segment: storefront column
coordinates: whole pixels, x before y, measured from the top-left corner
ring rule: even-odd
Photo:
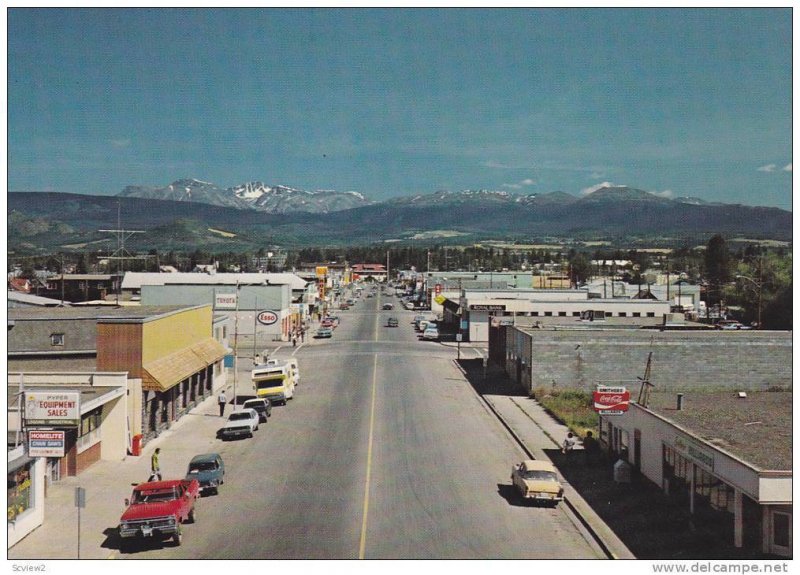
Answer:
[[[743,495],[740,489],[734,489],[734,544],[736,548],[743,548]]]

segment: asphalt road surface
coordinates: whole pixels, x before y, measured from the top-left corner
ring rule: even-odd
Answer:
[[[555,509],[524,506],[510,489],[510,466],[524,457],[455,366],[456,348],[419,340],[411,324],[413,313],[402,309],[383,311],[380,304],[399,300],[380,294],[359,300],[350,310],[338,312],[341,322],[331,339],[309,339],[297,348],[284,347],[278,355],[294,354],[299,360],[301,381],[288,405],[273,407],[273,416],[249,439],[227,442],[209,439],[209,449],[222,452],[228,471],[219,495],[203,497],[197,504],[198,521],[185,527],[181,547],[166,546],[119,557],[157,559],[476,559],[525,558],[570,559],[598,557],[560,506]],[[399,328],[386,327],[390,315],[399,318]],[[238,381],[247,383],[250,374],[241,372]]]

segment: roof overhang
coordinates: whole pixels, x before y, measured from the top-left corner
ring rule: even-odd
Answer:
[[[208,338],[200,342],[171,354],[148,363],[143,366],[142,390],[164,392],[191,376],[223,358],[227,353],[227,349],[213,338]]]

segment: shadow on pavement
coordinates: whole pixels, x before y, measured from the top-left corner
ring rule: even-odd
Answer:
[[[638,559],[752,559],[765,557],[733,547],[733,530],[724,528],[720,518],[692,516],[686,506],[679,505],[667,497],[657,485],[635,473],[631,483],[618,483],[614,481],[613,462],[602,456],[599,461],[587,462],[582,449],[566,455],[556,448],[543,449],[564,478],[630,550]],[[469,382],[480,395],[502,395],[527,397],[526,393],[515,385],[498,366],[490,364],[484,379],[481,359],[460,361]],[[511,505],[524,505],[512,485],[498,485],[498,491]]]

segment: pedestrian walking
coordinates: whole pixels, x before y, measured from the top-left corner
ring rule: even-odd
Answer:
[[[227,400],[224,390],[223,390],[219,393],[218,398],[219,413],[220,417],[224,417],[224,411]]]
[[[160,481],[162,478],[160,471],[159,454],[160,456],[160,448],[156,448],[151,458],[151,475],[148,481]]]
[[[296,347],[297,343],[297,337],[294,333],[292,336],[292,343],[293,347]]]
[[[562,453],[567,454],[573,450],[575,446],[576,441],[572,432],[569,432],[564,440],[562,444]]]

